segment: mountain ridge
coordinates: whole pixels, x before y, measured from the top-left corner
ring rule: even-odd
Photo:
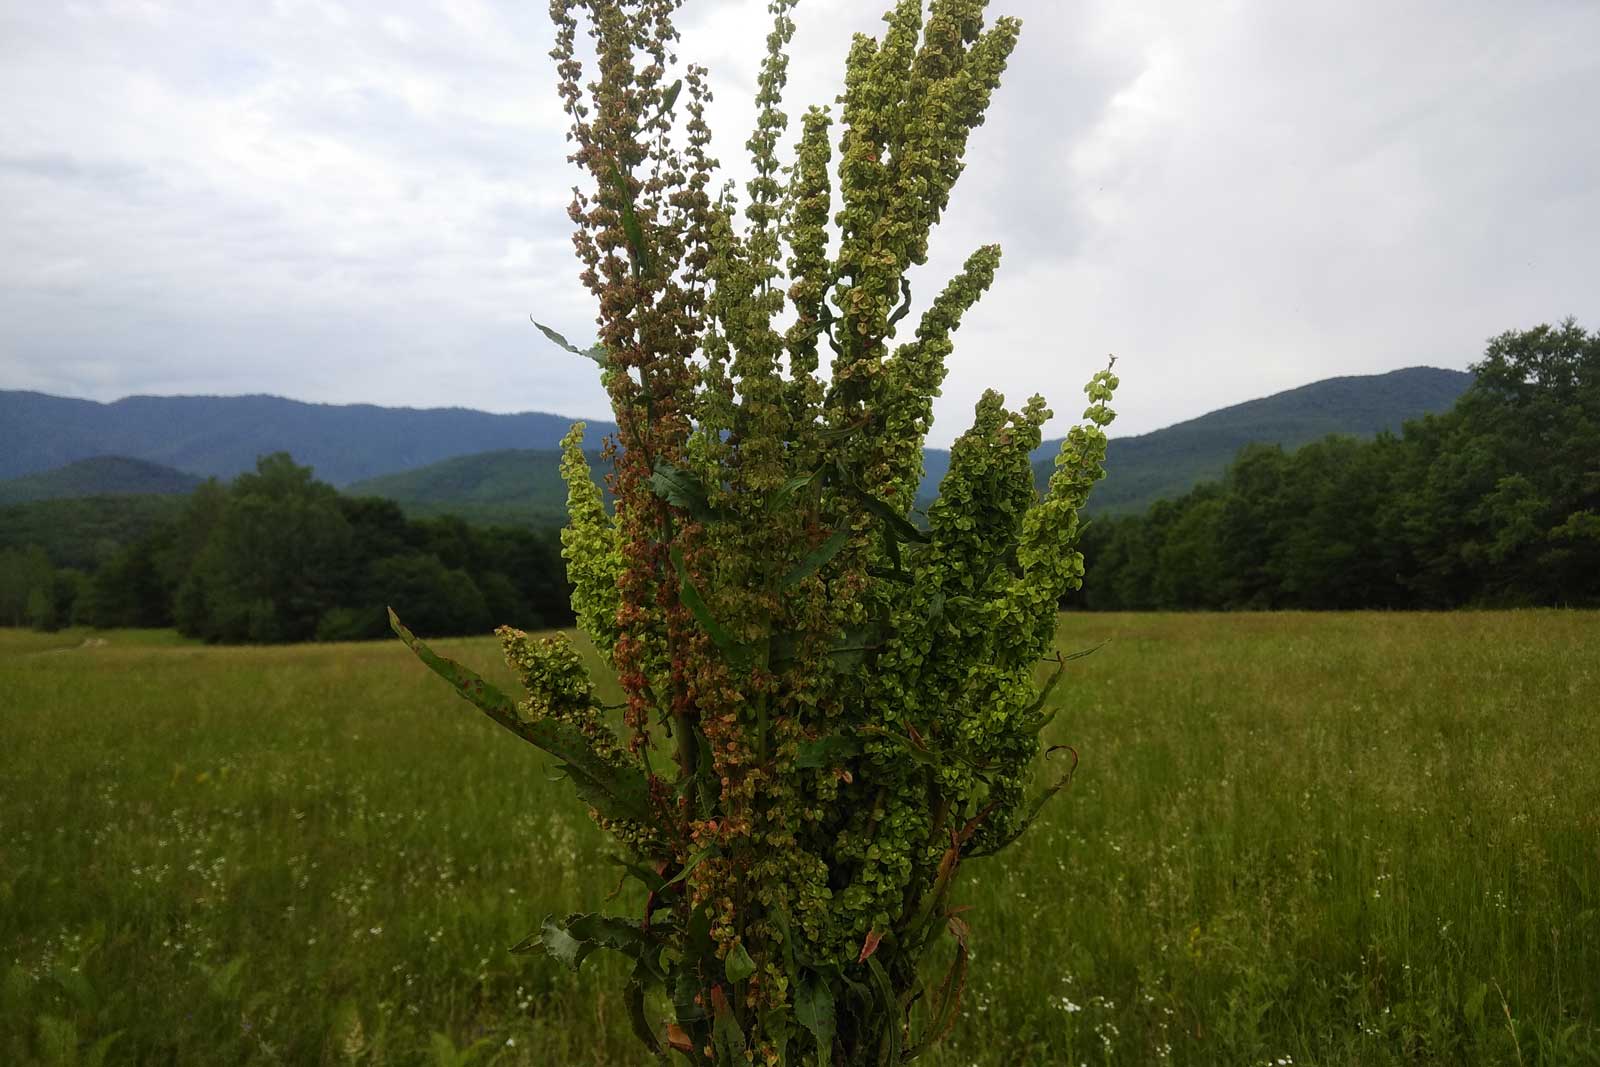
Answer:
[[[555,448],[573,420],[540,411],[500,416],[464,408],[385,408],[374,405],[313,404],[259,394],[245,397],[131,397],[108,404],[16,391],[0,393],[0,480],[19,462],[11,449],[28,431],[6,415],[17,407],[64,411],[70,424],[27,455],[65,451],[119,443],[149,430],[148,423],[79,441],[71,434],[122,403],[143,419],[156,414],[169,431],[166,442],[150,440],[147,452],[190,458],[189,464],[134,454],[129,462],[161,463],[177,474],[228,477],[253,467],[256,456],[281,449],[345,492],[391,498],[418,517],[451,513],[472,521],[541,524],[560,520],[566,502]],[[1259,441],[1291,448],[1335,433],[1365,436],[1399,428],[1409,419],[1448,409],[1473,380],[1469,372],[1416,366],[1374,375],[1342,375],[1225,407],[1143,434],[1109,440],[1106,479],[1091,498],[1090,510],[1102,514],[1136,513],[1158,499],[1180,495],[1201,481],[1220,477],[1240,448]],[[929,503],[950,460],[948,450],[927,449],[920,505]],[[1061,439],[1044,442],[1033,454],[1036,482],[1047,482]],[[590,443],[615,430],[614,423],[588,422]],[[196,402],[215,404],[187,420],[177,413]],[[269,416],[277,416],[270,433],[250,432]],[[353,425],[329,426],[331,415],[348,415]],[[216,424],[223,408],[234,417],[229,425]],[[18,478],[0,482],[0,501]],[[488,439],[494,446],[452,451]],[[599,469],[598,456],[589,454],[591,468]]]
[[[321,404],[262,394],[229,397],[136,395],[106,403],[15,389],[0,392],[0,480],[53,470],[78,460],[113,454],[160,464],[194,475],[227,479],[253,468],[259,456],[285,450],[335,487],[463,455],[515,447],[555,448],[575,420],[548,412],[532,411],[501,415],[460,407],[394,408],[368,404]],[[594,438],[616,431],[614,422],[588,421]]]

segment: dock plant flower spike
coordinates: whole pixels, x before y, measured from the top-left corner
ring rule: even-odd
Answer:
[[[679,61],[674,0],[554,0],[555,58],[580,183],[569,208],[582,280],[598,301],[598,343],[583,349],[542,325],[549,340],[597,364],[620,430],[606,446],[613,511],[589,476],[580,423],[564,441],[570,520],[562,538],[578,621],[618,674],[626,706],[603,708],[568,637],[498,631],[525,694],[514,699],[392,624],[423,661],[501,725],[555,757],[641,887],[624,914],[552,916],[518,948],[545,951],[574,968],[602,948],[633,961],[625,1001],[637,1036],[656,1057],[700,1064],[895,1064],[916,1058],[955,1026],[981,911],[952,911],[949,895],[964,865],[1013,843],[1064,780],[1068,758],[1051,761],[1042,791],[1031,784],[1062,658],[1052,651],[1061,597],[1080,586],[1079,513],[1102,471],[1115,376],[1107,368],[1089,381],[1086,423],[1068,433],[1042,498],[1029,461],[1050,411],[1037,395],[1013,411],[991,390],[954,446],[936,503],[915,513],[925,436],[961,319],[993,281],[1001,249],[985,245],[915,314],[906,272],[927,260],[928,244],[1019,34],[1016,19],[984,20],[985,0],[905,0],[890,11],[882,37],[855,36],[836,113],[814,107],[802,117],[791,164],[779,162],[789,123],[780,107],[795,0],[773,0],[744,196],[713,182],[706,70]]]

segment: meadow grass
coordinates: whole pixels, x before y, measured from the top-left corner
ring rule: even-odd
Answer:
[[[937,1064],[1600,1064],[1600,613],[1524,612],[1455,614],[1073,615],[1062,618],[1062,648],[1110,643],[1071,667],[1048,740],[1073,745],[1082,759],[1074,782],[1015,850],[962,868],[975,954],[962,1024],[928,1061]],[[544,759],[452,696],[397,644],[205,649],[160,634],[0,633],[0,1061],[11,1063],[645,1064],[617,996],[619,966],[596,957],[576,977],[543,957],[507,954],[547,913],[596,908],[617,883],[605,843]],[[491,640],[438,641],[440,648],[507,682]],[[632,882],[609,907],[637,910]]]

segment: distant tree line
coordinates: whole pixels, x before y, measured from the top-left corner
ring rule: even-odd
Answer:
[[[1204,483],[1180,498],[1157,503],[1141,516],[1097,519],[1085,530],[1086,582],[1077,604],[1098,610],[1444,608],[1472,605],[1600,605],[1600,333],[1591,334],[1571,322],[1504,334],[1489,344],[1473,385],[1449,412],[1407,423],[1402,432],[1366,441],[1335,437],[1286,453],[1276,446],[1254,445],[1243,450],[1220,483]]]
[[[71,624],[101,627],[169,627],[210,642],[253,643],[364,639],[388,634],[385,606],[396,607],[420,633],[479,634],[502,622],[528,628],[565,625],[572,620],[556,532],[474,527],[451,517],[409,521],[397,505],[384,499],[345,497],[281,453],[262,458],[255,469],[226,485],[207,481],[169,518],[116,551],[93,571],[56,566],[42,547],[0,548],[0,624],[52,629]]]
[[[1473,605],[1600,605],[1600,338],[1571,323],[1505,334],[1491,341],[1472,386],[1453,409],[1368,441],[1335,437],[1288,452],[1265,444],[1244,449],[1224,476],[1137,516],[1094,518],[1084,533],[1087,578],[1074,606],[1099,610],[1445,608]],[[473,526],[453,517],[410,520],[390,500],[344,497],[280,453],[227,486],[209,481],[184,502],[162,497],[55,501],[6,509],[0,532],[0,626],[175,627],[211,642],[256,642],[354,639],[387,635],[383,606],[391,604],[422,634],[480,634],[501,621],[528,628],[568,624],[571,618],[556,532]]]

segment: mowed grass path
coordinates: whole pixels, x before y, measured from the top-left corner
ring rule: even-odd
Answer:
[[[1436,615],[1063,616],[1062,647],[1110,643],[1071,667],[1050,741],[1074,744],[1082,759],[1074,784],[1012,853],[963,867],[976,951],[963,1021],[935,1064],[1600,1064],[1600,613],[1531,612]],[[643,1064],[615,992],[618,968],[596,957],[580,976],[506,950],[550,913],[595,908],[617,882],[603,838],[537,754],[457,700],[397,644],[208,650],[154,634],[103,634],[106,644],[75,648],[86,636],[0,632],[0,1062],[202,1064]],[[505,681],[488,639],[438,644]],[[610,907],[638,907],[632,883]]]

